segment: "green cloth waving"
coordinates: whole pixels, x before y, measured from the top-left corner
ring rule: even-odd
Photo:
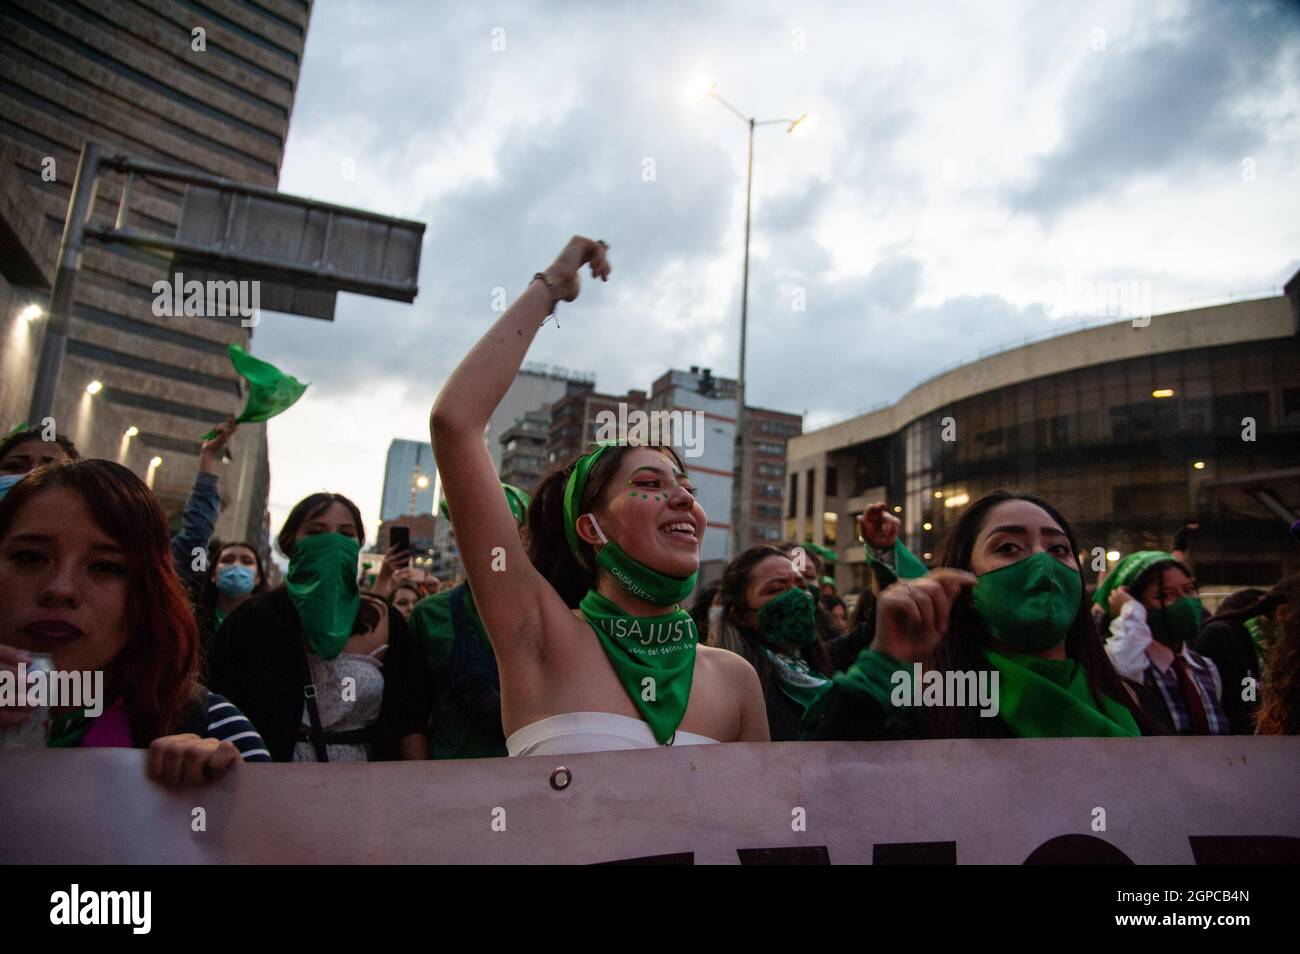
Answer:
[[[589,590],[580,603],[580,610],[595,632],[621,683],[659,744],[666,744],[675,733],[684,715],[690,696],[698,638],[697,628],[690,614],[680,608],[661,616],[643,617],[632,616],[594,590]]]
[[[249,354],[239,344],[230,344],[228,350],[232,364],[237,373],[248,381],[249,389],[245,408],[236,419],[237,423],[265,421],[283,412],[297,402],[308,386],[270,364]],[[208,440],[216,435],[215,429],[202,436],[202,440]]]
[[[984,653],[989,662],[999,673],[999,716],[1018,738],[1135,737],[1141,734],[1132,713],[1121,704],[1103,695],[1100,709],[1095,703],[1082,666],[1073,659],[1054,660],[1023,654],[1001,654],[985,648]]]
[[[928,569],[903,543],[901,539],[896,539],[892,554],[892,566],[887,562],[877,557],[876,550],[868,543],[864,543],[866,561],[876,575],[880,588],[883,589],[899,579],[909,580],[923,577],[928,574]]]

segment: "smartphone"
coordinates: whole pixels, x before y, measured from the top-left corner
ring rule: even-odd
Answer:
[[[410,550],[410,527],[398,525],[394,526],[389,529],[389,543],[390,547],[397,546],[408,551]]]

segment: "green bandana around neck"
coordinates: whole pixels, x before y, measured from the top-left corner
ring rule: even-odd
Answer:
[[[351,634],[360,604],[360,593],[357,581],[360,545],[357,539],[336,533],[325,533],[303,537],[295,544],[286,579],[286,590],[295,607],[312,650],[323,659],[330,660],[337,657]]]
[[[773,664],[776,670],[781,691],[794,702],[800,706],[804,717],[814,708],[833,687],[834,683],[829,679],[814,672],[798,650],[790,654],[773,651],[766,647],[762,647],[762,651]]]
[[[1158,609],[1147,609],[1147,619],[1153,638],[1162,644],[1176,651],[1195,638],[1200,628],[1202,615],[1200,598],[1184,596]]]
[[[1103,695],[1100,709],[1095,702],[1082,667],[1075,659],[1049,660],[1026,654],[1001,654],[985,648],[985,657],[999,672],[999,716],[1018,738],[1135,737],[1141,734],[1132,713],[1120,703]]]
[[[1040,652],[1063,642],[1078,612],[1082,596],[1082,581],[1079,573],[1044,550],[1027,558],[979,575],[971,592],[972,605],[990,636],[1020,652]]]
[[[1177,562],[1171,553],[1160,551],[1137,551],[1124,557],[1107,576],[1094,593],[1093,602],[1102,607],[1105,611],[1108,619],[1113,619],[1116,614],[1110,609],[1109,598],[1114,590],[1122,586],[1129,586],[1149,567],[1155,563],[1167,560]],[[1138,594],[1132,594],[1136,600]]]
[[[810,644],[817,638],[814,601],[806,589],[799,587],[792,587],[764,604],[758,611],[759,638],[767,646],[782,653],[785,646],[803,647]]]
[[[56,748],[77,747],[87,732],[91,724],[91,720],[82,709],[65,712],[53,712],[50,717],[50,729],[46,747]]]
[[[594,590],[589,590],[580,603],[580,610],[595,632],[621,683],[659,744],[665,744],[673,737],[685,713],[691,691],[698,638],[696,625],[690,615],[679,607],[673,612],[661,616],[643,617],[632,616]]]
[[[660,606],[671,606],[687,598],[694,588],[698,577],[698,571],[685,578],[676,578],[665,575],[633,559],[616,543],[607,539],[596,522],[593,514],[593,525],[603,544],[596,554],[597,564],[605,569],[628,592],[639,599]],[[566,538],[571,551],[580,564],[585,565],[579,544],[576,527],[582,495],[592,467],[608,449],[619,445],[611,443],[602,443],[594,450],[578,460],[566,483],[563,506]]]
[[[265,421],[285,411],[299,400],[309,385],[281,371],[273,365],[249,354],[239,344],[230,344],[227,351],[235,371],[248,382],[248,395],[244,409],[236,419],[237,423]],[[200,438],[205,441],[216,435],[215,428]]]

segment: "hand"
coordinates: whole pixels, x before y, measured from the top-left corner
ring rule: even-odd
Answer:
[[[901,527],[901,521],[887,510],[885,503],[876,503],[869,506],[858,518],[858,528],[862,539],[876,549],[887,550],[893,548]]]
[[[158,737],[149,746],[147,769],[148,777],[155,781],[174,786],[189,784],[194,785],[221,780],[232,765],[242,762],[242,755],[233,743],[212,738],[202,738],[192,733]]]
[[[926,577],[894,583],[880,593],[877,604],[876,633],[870,648],[887,654],[900,662],[909,663],[929,657],[947,633],[951,607],[962,590],[975,584],[975,576],[968,572],[950,568],[938,568]]]
[[[220,460],[227,443],[238,427],[233,415],[224,422],[216,427],[216,433],[213,437],[202,444],[199,452],[200,464],[200,471],[213,474],[218,473],[217,465]]]
[[[0,670],[7,670],[14,673],[15,686],[19,663],[31,663],[31,656],[24,651],[7,645],[0,645]],[[25,723],[35,710],[31,707],[5,706],[0,708],[0,730],[16,727]]]
[[[551,294],[560,300],[571,302],[577,298],[580,288],[579,273],[583,265],[589,263],[592,276],[606,281],[612,270],[608,262],[606,246],[582,236],[574,236],[550,267],[544,272],[551,285]]]
[[[409,566],[409,551],[396,543],[387,550],[371,592],[382,598],[387,598],[395,587],[397,581],[396,574]]]
[[[1127,586],[1117,586],[1110,594],[1108,598],[1108,605],[1113,615],[1117,616],[1121,614],[1124,604],[1130,602],[1134,599]]]

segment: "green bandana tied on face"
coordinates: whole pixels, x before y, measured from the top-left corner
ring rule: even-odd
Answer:
[[[999,716],[1018,738],[1135,737],[1141,734],[1132,713],[1121,704],[1103,695],[1100,708],[1093,698],[1082,666],[1074,659],[1052,660],[1025,654],[1002,654],[986,649],[984,654],[988,662],[999,671]]]
[[[689,613],[681,609],[661,616],[634,617],[594,590],[589,590],[580,603],[580,610],[595,632],[621,683],[659,744],[665,744],[673,737],[684,715],[690,696],[698,638],[697,628]]]
[[[245,408],[236,419],[237,423],[266,421],[291,407],[302,395],[308,386],[270,364],[249,354],[239,345],[231,344],[228,349],[229,357],[236,372],[248,381],[249,389]],[[217,434],[213,429],[203,436],[202,440],[209,440]]]
[[[1044,550],[1029,557],[980,575],[971,591],[972,605],[990,636],[1020,652],[1033,653],[1047,650],[1063,641],[1079,611],[1082,595],[1082,581],[1079,573]]]
[[[660,606],[671,606],[686,598],[694,588],[698,575],[698,571],[683,579],[667,576],[639,562],[627,555],[617,543],[606,539],[593,516],[593,525],[603,544],[596,556],[597,564],[606,569],[623,588],[639,599]],[[567,481],[564,496],[564,515],[566,539],[571,551],[580,564],[586,565],[579,546],[576,528],[581,499],[590,471],[603,453],[617,444],[604,443],[577,461]]]
[[[360,593],[357,581],[360,545],[357,539],[336,533],[325,533],[303,537],[294,546],[286,579],[286,590],[296,609],[311,648],[321,659],[332,660],[338,656],[351,634],[360,604]]]
[[[1158,609],[1148,609],[1147,614],[1148,625],[1155,640],[1176,651],[1195,638],[1200,628],[1202,603],[1199,598],[1184,596]]]
[[[780,652],[785,652],[787,646],[801,647],[811,644],[817,637],[815,622],[815,608],[813,599],[804,588],[794,587],[769,600],[758,610],[759,638],[767,646]]]

